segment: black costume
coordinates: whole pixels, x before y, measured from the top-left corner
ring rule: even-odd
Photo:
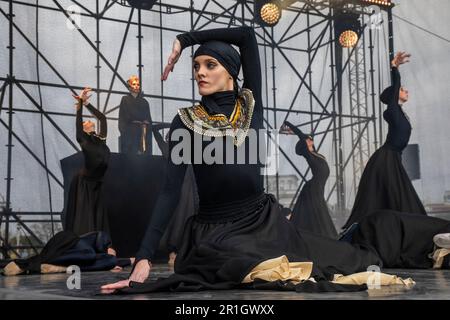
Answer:
[[[47,243],[39,254],[26,259],[18,259],[14,261],[23,272],[20,273],[30,274],[41,273],[41,264],[48,264],[67,267],[73,265],[79,266],[81,271],[94,271],[109,270],[113,268],[117,265],[125,266],[130,265],[130,259],[118,259],[114,256],[107,253],[108,248],[111,246],[111,240],[108,234],[103,232],[92,232],[79,236],[70,231],[61,231],[53,236]]]
[[[200,201],[198,214],[191,217],[186,224],[182,245],[175,261],[175,273],[168,278],[146,283],[130,282],[130,287],[119,292],[142,292],[168,290],[180,291],[210,289],[230,289],[240,287],[326,291],[363,290],[364,286],[339,286],[327,281],[336,273],[349,274],[365,270],[369,265],[382,265],[381,255],[371,245],[341,242],[305,231],[299,232],[280,212],[280,207],[273,196],[264,193],[260,164],[249,162],[250,152],[246,149],[246,164],[209,164],[204,162],[193,165]],[[212,40],[218,40],[239,46],[243,66],[244,88],[238,98],[232,92],[219,92],[203,98],[201,105],[189,108],[180,109],[171,126],[170,149],[175,150],[174,130],[187,128],[191,139],[204,133],[201,129],[206,127],[213,131],[208,134],[215,135],[212,142],[221,139],[236,146],[232,150],[236,153],[239,148],[247,148],[249,137],[246,130],[247,126],[257,129],[262,128],[262,112],[261,78],[258,47],[253,29],[246,27],[235,28],[209,30],[186,33],[178,36],[183,48],[200,43],[209,49],[213,57],[224,52],[226,62],[223,66],[232,74],[233,68],[227,68],[227,63],[235,64],[232,52],[221,48],[227,44],[208,43]],[[135,261],[153,258],[161,237],[177,204],[187,164],[175,164],[171,153],[166,181],[154,210],[151,221]],[[262,261],[286,255],[290,261],[312,261],[314,265],[312,275],[318,282],[297,285],[289,288],[280,282],[241,284],[244,277]],[[232,123],[238,123],[245,135],[228,136],[220,129],[234,127]],[[193,126],[194,120],[202,119],[203,128]],[[208,151],[209,141],[203,141],[202,151]],[[232,116],[241,113],[237,120]],[[242,109],[237,102],[242,102]],[[231,114],[231,120],[226,119]]]
[[[92,133],[88,134],[83,131],[82,114],[83,107],[82,103],[76,114],[76,138],[80,145],[84,156],[84,167],[73,179],[70,186],[66,211],[65,212],[65,230],[71,231],[78,235],[84,234],[93,231],[103,231],[109,233],[109,226],[107,209],[103,201],[102,187],[104,175],[107,169],[110,155],[110,150],[106,144],[107,128],[107,124],[106,117],[99,111],[89,104],[85,107],[99,120],[100,124],[99,134]]]
[[[365,216],[379,209],[384,209],[426,215],[426,211],[413,186],[402,164],[401,153],[407,145],[411,134],[411,125],[408,118],[399,104],[399,92],[401,85],[401,81],[400,74],[397,68],[393,67],[392,72],[393,85],[385,90],[381,96],[381,100],[387,105],[387,109],[384,111],[383,116],[388,125],[388,132],[385,144],[372,155],[365,168],[360,181],[352,212],[349,218],[343,228],[347,228],[353,224],[358,222]]]
[[[169,253],[174,252],[178,252],[180,247],[181,247],[183,234],[188,218],[197,213],[198,209],[198,197],[194,174],[192,166],[189,165],[186,171],[180,195],[180,199],[170,222],[161,240],[164,244]],[[161,151],[164,158],[169,159],[169,143],[165,141],[161,134],[158,130],[170,127],[170,125],[162,124],[153,125],[153,133],[156,141]]]
[[[137,97],[133,97],[130,93],[122,98],[119,108],[119,130],[121,135],[120,138],[120,149],[121,153],[130,154],[140,154],[144,153],[152,154],[152,121],[150,113],[149,104],[143,97],[142,93],[139,93]],[[142,145],[143,125],[139,123],[135,123],[135,121],[143,122],[146,121],[149,123],[147,126],[145,138],[145,146]],[[145,152],[143,151],[145,147]]]
[[[292,211],[291,222],[298,228],[336,239],[337,237],[337,232],[329,213],[327,204],[324,198],[325,185],[330,173],[329,167],[324,156],[314,151],[310,152],[305,141],[309,136],[304,134],[299,128],[286,121],[286,123],[299,138],[295,148],[296,154],[303,156],[306,160],[312,172],[312,178],[305,183],[300,193]]]

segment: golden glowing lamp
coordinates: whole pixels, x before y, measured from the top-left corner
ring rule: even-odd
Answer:
[[[343,32],[342,32],[340,36],[339,37],[339,42],[343,48],[351,48],[355,46],[358,41],[358,36],[356,32],[352,30],[347,30]]]

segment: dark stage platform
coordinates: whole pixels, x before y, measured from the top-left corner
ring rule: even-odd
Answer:
[[[288,292],[243,290],[213,291],[174,293],[158,293],[134,295],[116,295],[108,296],[96,295],[100,286],[105,283],[125,279],[131,270],[128,268],[119,273],[107,272],[90,272],[81,274],[81,289],[68,290],[66,283],[70,275],[66,274],[38,275],[9,277],[0,276],[0,300],[37,299],[41,300],[64,299],[92,299],[149,300],[321,300],[369,300],[373,299],[400,300],[413,300],[417,299],[432,300],[450,300],[450,270],[384,270],[384,272],[397,275],[405,278],[410,277],[417,282],[415,286],[409,289],[402,286],[391,286],[363,292],[349,293],[333,293],[311,294]],[[166,264],[158,264],[153,267],[152,278],[167,276],[172,272]]]

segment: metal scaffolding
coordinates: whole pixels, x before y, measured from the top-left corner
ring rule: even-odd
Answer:
[[[334,167],[327,200],[335,197],[338,213],[343,214],[346,206],[345,171],[352,162],[356,181],[360,175],[363,163],[370,153],[370,144],[377,146],[380,130],[378,121],[380,110],[375,99],[375,87],[377,73],[374,67],[375,54],[372,28],[366,28],[356,49],[349,50],[346,59],[336,62],[336,44],[333,28],[334,1],[291,1],[283,17],[285,23],[272,27],[262,27],[254,23],[253,1],[233,0],[220,1],[215,0],[189,1],[188,5],[176,5],[169,1],[158,1],[151,10],[133,9],[124,1],[96,0],[94,5],[72,0],[52,0],[45,3],[8,0],[0,0],[0,18],[7,21],[9,29],[0,31],[8,40],[8,74],[0,74],[0,123],[8,133],[7,143],[1,150],[7,153],[7,164],[0,168],[5,175],[6,191],[0,223],[2,250],[4,259],[25,246],[15,247],[10,242],[11,223],[19,224],[33,240],[27,248],[39,249],[44,243],[29,227],[30,223],[60,223],[60,219],[53,219],[61,212],[19,212],[11,200],[14,173],[11,168],[14,146],[18,144],[36,161],[51,181],[62,189],[61,174],[50,170],[46,160],[35,153],[15,130],[15,117],[21,113],[35,113],[41,115],[71,147],[74,152],[80,151],[78,145],[68,133],[68,128],[63,128],[54,120],[54,116],[75,117],[73,113],[50,111],[27,91],[26,86],[35,86],[39,88],[55,88],[74,93],[82,88],[81,84],[69,82],[35,42],[22,29],[16,22],[16,17],[24,7],[52,12],[56,15],[63,15],[76,26],[76,21],[63,3],[79,6],[81,17],[95,21],[95,35],[90,37],[82,27],[76,27],[77,31],[96,58],[96,107],[106,113],[108,121],[117,121],[113,114],[118,108],[108,106],[112,95],[123,95],[128,93],[125,77],[118,70],[124,51],[125,43],[130,36],[130,27],[137,27],[138,48],[136,65],[140,79],[144,75],[143,48],[143,31],[149,29],[160,30],[160,72],[163,67],[163,32],[182,32],[224,26],[250,25],[255,28],[262,58],[265,111],[265,125],[268,130],[277,129],[287,119],[308,130],[316,136],[315,143],[318,151],[326,141],[331,141],[333,158],[330,162]],[[14,63],[17,53],[14,45],[18,38],[26,42],[29,50],[37,55],[37,60],[51,70],[57,78],[58,82],[39,81],[15,77]],[[115,60],[107,59],[104,50],[101,21],[106,21],[124,26],[124,32],[115,40],[119,49]],[[145,93],[145,98],[160,99],[162,121],[171,122],[165,111],[165,101],[177,101],[190,104],[195,102],[195,83],[192,76],[191,93],[182,97],[166,94],[162,82],[159,94]],[[281,104],[278,92],[280,69],[281,63],[284,67],[282,73],[288,73],[299,82],[288,103]],[[319,91],[314,87],[314,75],[322,75],[323,64],[317,65],[317,57],[324,52],[330,80],[326,89]],[[301,170],[296,159],[289,156],[289,151],[280,147],[280,153],[302,180],[293,201],[306,181],[309,169]],[[175,17],[186,12],[190,18],[183,30],[165,25],[163,17]],[[345,7],[367,17],[372,14],[368,8],[349,1]],[[25,97],[34,109],[20,108],[14,103],[14,96],[19,93]],[[108,12],[119,6],[129,15],[127,19],[109,16]],[[344,85],[342,74],[338,74],[336,66],[337,62],[341,65],[342,71],[349,70],[348,86]],[[351,132],[351,146],[345,150],[344,143],[347,130]],[[349,87],[348,103],[344,101],[341,93],[345,87]],[[45,220],[23,219],[23,216],[49,216]],[[148,23],[144,16],[159,17],[159,23]],[[369,100],[366,77],[370,77],[371,91]],[[299,18],[307,23],[301,29],[297,28]],[[306,92],[309,98],[299,103],[299,97]],[[122,84],[122,89],[113,89],[116,82]],[[300,68],[299,53],[306,66]],[[295,41],[305,35],[307,41]],[[113,74],[110,78],[103,69]],[[49,197],[57,191],[51,189]],[[3,100],[6,92],[9,99]],[[279,195],[278,183],[275,191]],[[392,41],[392,27],[389,35]],[[104,85],[106,78],[109,85]]]

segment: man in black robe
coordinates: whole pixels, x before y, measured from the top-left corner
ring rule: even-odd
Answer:
[[[120,138],[120,152],[127,154],[152,154],[152,141],[151,126],[152,122],[148,102],[145,100],[141,91],[140,82],[139,78],[135,76],[131,76],[128,81],[128,84],[130,93],[122,98],[119,108],[119,130],[121,135]]]

